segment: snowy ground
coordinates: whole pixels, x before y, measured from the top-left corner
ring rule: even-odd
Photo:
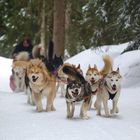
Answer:
[[[139,71],[140,67],[140,52],[138,51],[124,54],[120,56],[120,52],[128,45],[123,43],[123,45],[111,46],[105,46],[100,50],[92,51],[94,50],[87,50],[75,56],[68,61],[71,63],[76,64],[80,63],[85,73],[89,64],[94,65],[95,62],[99,68],[102,68],[103,64],[101,57],[104,53],[111,55],[114,59],[114,68],[119,66],[124,80],[122,84],[123,88],[121,94],[119,105],[120,110],[119,114],[115,115],[110,118],[96,116],[96,111],[92,110],[88,112],[90,119],[88,120],[83,120],[79,119],[79,109],[80,105],[77,106],[74,118],[70,120],[66,119],[66,108],[65,99],[60,97],[60,93],[57,93],[57,96],[55,102],[56,111],[47,113],[45,111],[41,113],[37,113],[34,106],[31,106],[26,103],[26,95],[23,93],[12,93],[9,87],[9,76],[11,73],[11,60],[0,57],[1,68],[2,68],[0,75],[0,140],[57,140],[99,140],[97,139],[104,140],[139,140],[140,138],[140,88],[140,75]]]

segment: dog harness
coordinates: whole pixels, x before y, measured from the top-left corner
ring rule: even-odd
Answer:
[[[98,88],[94,91],[92,91],[92,95],[96,95],[96,94],[98,90]]]
[[[109,88],[106,82],[105,83],[106,89],[109,95],[109,99],[108,100],[110,100],[110,99],[113,100],[118,91],[116,91],[116,92],[112,94],[108,89]],[[108,87],[108,88],[107,89],[107,87]]]
[[[109,101],[110,99],[113,100],[117,92],[113,94],[108,91],[109,97]]]

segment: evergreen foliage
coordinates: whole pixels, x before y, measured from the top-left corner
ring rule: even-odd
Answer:
[[[101,46],[102,45],[106,45],[122,43],[126,42],[133,41],[135,47],[140,37],[140,0],[75,0],[65,0],[66,6],[68,2],[71,3],[71,9],[70,22],[69,29],[66,31],[68,35],[68,42],[65,47],[68,53],[72,56],[79,52],[88,48]],[[43,1],[37,0],[0,0],[0,56],[10,57],[11,52],[16,44],[21,41],[24,36],[29,36],[31,39],[34,45],[40,42],[41,9],[41,2]],[[46,0],[46,41],[47,43],[51,37],[52,39],[53,29],[53,0]]]

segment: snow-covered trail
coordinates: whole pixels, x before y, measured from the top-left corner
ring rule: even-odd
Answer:
[[[102,117],[96,116],[96,111],[92,110],[88,112],[90,117],[90,120],[82,120],[78,118],[79,114],[79,105],[76,106],[76,110],[74,119],[66,119],[66,106],[64,98],[60,98],[60,94],[58,94],[55,100],[55,104],[56,110],[55,112],[47,112],[37,113],[34,106],[31,106],[26,103],[26,95],[22,93],[17,94],[8,92],[0,92],[0,140],[48,140],[46,139],[53,140],[86,140],[84,139],[91,140],[96,139],[105,140],[132,140],[132,139],[136,140],[140,140],[140,96],[139,91],[140,93],[140,88],[131,89],[122,89],[119,105],[120,110],[119,114],[109,118]]]

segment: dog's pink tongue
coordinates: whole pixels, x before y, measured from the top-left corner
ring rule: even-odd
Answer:
[[[78,92],[73,92],[73,96],[76,97],[78,94]]]
[[[112,91],[113,89],[115,92],[116,88],[117,87],[112,87]]]

